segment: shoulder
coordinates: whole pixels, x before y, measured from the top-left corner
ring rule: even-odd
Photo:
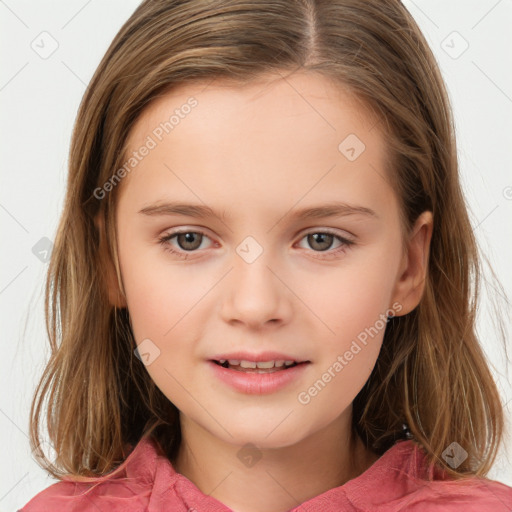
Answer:
[[[17,512],[54,512],[60,510],[68,510],[89,512],[98,512],[98,505],[110,512],[130,512],[147,510],[149,505],[157,504],[155,500],[165,499],[167,503],[172,504],[175,489],[174,485],[176,474],[169,461],[158,453],[153,443],[148,440],[141,440],[128,456],[121,466],[108,475],[85,481],[68,478],[63,479],[46,488],[35,496],[22,508]]]
[[[501,512],[510,512],[512,508],[512,488],[500,482],[484,478],[471,477],[464,480],[448,481],[426,482],[423,488],[417,490],[411,500],[410,511],[439,512],[443,511],[452,512],[462,511],[467,512],[480,512],[484,511]]]
[[[412,512],[482,512],[486,511],[499,512],[512,512],[512,488],[500,482],[480,477],[470,477],[460,480],[445,479],[440,471],[428,472],[425,454],[417,443],[407,440],[396,444],[380,457],[373,466],[359,477],[345,484],[344,489],[347,496],[357,510],[387,511],[406,510]]]

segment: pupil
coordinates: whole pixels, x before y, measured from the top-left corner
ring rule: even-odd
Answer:
[[[314,233],[308,235],[308,242],[312,248],[315,248],[321,251],[327,250],[331,247],[333,239],[333,235],[325,233]],[[325,240],[325,236],[328,241],[327,246],[325,246],[326,241]],[[324,246],[321,246],[323,242]],[[317,245],[320,244],[320,247]]]
[[[190,232],[186,233],[182,233],[178,234],[178,243],[181,249],[186,250],[192,250],[197,249],[200,245],[200,236],[202,236],[197,233]],[[194,243],[194,237],[198,237],[199,243],[197,243],[197,239]],[[186,244],[193,244],[191,246]]]

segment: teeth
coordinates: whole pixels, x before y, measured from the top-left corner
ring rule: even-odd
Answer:
[[[257,362],[256,365],[259,369],[260,368],[264,369],[273,368],[275,364],[274,361],[269,361],[267,362]]]
[[[291,360],[283,361],[285,360],[276,360],[256,362],[252,361],[244,360],[236,360],[232,359],[228,360],[222,359],[217,361],[222,365],[228,362],[230,366],[240,366],[241,368],[252,369],[258,368],[259,369],[265,369],[280,368],[284,366],[288,367],[296,363],[295,361]]]

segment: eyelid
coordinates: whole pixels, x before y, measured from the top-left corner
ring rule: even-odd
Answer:
[[[201,228],[190,228],[184,227],[186,228],[175,228],[177,229],[165,232],[161,235],[157,237],[158,241],[162,243],[168,242],[176,236],[180,234],[191,233],[199,234],[204,237],[209,239],[213,244],[217,243]],[[198,250],[194,251],[183,251],[177,248],[176,252],[180,251],[189,254],[203,252]]]
[[[300,243],[304,238],[310,234],[320,233],[329,235],[334,237],[341,245],[333,250],[319,251],[309,250],[312,257],[321,260],[326,260],[335,259],[345,252],[350,248],[355,245],[357,237],[351,233],[345,232],[348,236],[343,235],[333,228],[314,227],[300,233],[301,235],[296,243]],[[185,226],[165,233],[158,237],[158,242],[163,246],[165,250],[178,257],[185,257],[186,260],[192,254],[193,258],[200,257],[204,250],[185,251],[175,247],[170,244],[170,240],[180,234],[187,233],[193,233],[198,234],[211,240],[214,245],[218,243],[213,240],[209,235],[200,228],[191,228]]]
[[[346,240],[351,242],[355,242],[356,236],[345,230],[341,230],[344,232],[340,234],[340,231],[333,228],[320,228],[316,227],[300,233],[302,237],[306,236],[310,234],[319,233],[323,233],[332,235]]]
[[[210,239],[213,237],[208,234],[210,232],[206,228],[198,227],[190,227],[186,226],[182,227],[166,230],[158,237],[160,238],[167,237],[171,237],[177,235],[187,233],[194,233],[202,235]]]
[[[346,240],[352,242],[354,242],[356,238],[353,234],[343,229],[343,235],[337,230],[333,228],[314,227],[312,228],[308,228],[304,231],[297,233],[294,238],[301,235],[301,239],[305,236],[316,233],[323,233],[332,235]],[[179,234],[188,233],[192,232],[200,234],[210,239],[213,238],[205,232],[204,228],[196,227],[189,227],[185,226],[185,227],[176,228],[176,230],[172,230],[163,234],[158,238],[171,237]]]

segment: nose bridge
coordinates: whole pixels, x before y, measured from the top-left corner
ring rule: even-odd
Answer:
[[[236,246],[233,258],[233,268],[229,282],[229,290],[224,303],[224,314],[227,319],[237,319],[247,323],[263,323],[269,320],[282,319],[288,309],[285,305],[287,299],[286,288],[275,275],[279,266],[274,257],[275,253],[269,246],[265,247],[271,237],[266,237],[264,242],[262,235],[258,236],[259,240],[254,235],[248,235]]]

